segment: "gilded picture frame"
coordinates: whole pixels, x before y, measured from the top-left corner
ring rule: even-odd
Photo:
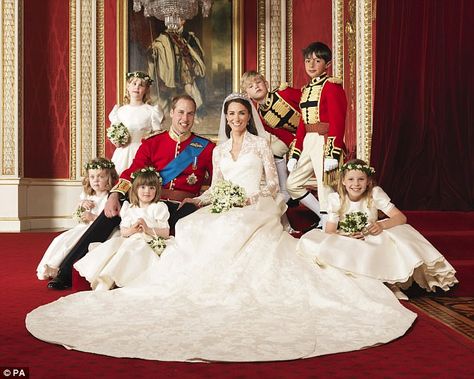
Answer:
[[[196,79],[192,89],[179,90],[179,86],[170,85],[168,79],[162,79],[167,69],[161,60],[156,58],[159,57],[158,42],[168,34],[163,22],[153,17],[144,17],[142,9],[139,13],[133,11],[132,0],[117,0],[117,102],[122,104],[126,86],[125,73],[138,70],[147,72],[154,78],[151,94],[151,103],[158,103],[163,109],[166,117],[163,126],[168,129],[170,123],[169,116],[169,102],[175,94],[189,92],[193,97],[201,95],[202,102],[198,100],[198,109],[193,130],[199,134],[215,139],[218,132],[222,102],[227,94],[238,91],[243,67],[243,0],[214,1],[211,13],[208,18],[203,18],[201,12],[194,18],[185,22],[183,32],[197,40],[194,46],[199,45],[205,75]]]

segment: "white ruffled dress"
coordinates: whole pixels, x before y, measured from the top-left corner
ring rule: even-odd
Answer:
[[[455,276],[455,270],[440,252],[416,230],[407,223],[384,230],[378,236],[368,235],[364,241],[337,234],[328,234],[318,230],[313,230],[303,235],[299,242],[298,251],[321,266],[330,266],[340,269],[344,272],[377,279],[387,283],[396,284],[403,289],[410,287],[413,281],[427,291],[433,291],[438,287],[445,291],[458,282]],[[349,206],[345,214],[358,211],[365,212],[368,216],[369,223],[378,220],[378,210],[386,213],[394,207],[389,197],[379,186],[373,188],[373,199],[371,207],[366,199],[356,202],[349,202]],[[328,199],[328,221],[336,223],[340,222],[339,211],[342,204],[338,193],[331,193]]]
[[[130,166],[141,143],[142,139],[153,133],[161,130],[161,123],[163,119],[163,113],[158,105],[154,106],[148,104],[136,105],[127,104],[122,106],[115,105],[109,116],[111,124],[123,123],[128,129],[130,136],[130,140],[128,144],[122,147],[116,148],[111,159],[114,163],[117,171],[119,175]]]

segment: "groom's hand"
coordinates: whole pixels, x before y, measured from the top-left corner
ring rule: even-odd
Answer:
[[[120,207],[119,194],[117,193],[111,193],[108,198],[105,205],[104,210],[105,215],[109,218],[111,218],[119,215],[121,206]]]

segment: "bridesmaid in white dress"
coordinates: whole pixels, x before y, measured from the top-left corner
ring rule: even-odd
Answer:
[[[285,231],[279,219],[286,208],[279,193],[278,178],[268,141],[252,133],[263,131],[257,114],[248,99],[237,93],[225,99],[222,116],[219,145],[214,149],[211,190],[192,200],[203,208],[177,222],[175,242],[166,248],[159,261],[127,287],[111,291],[78,293],[38,308],[27,315],[26,327],[37,338],[74,349],[119,357],[133,357],[170,361],[258,361],[295,359],[359,349],[390,341],[403,335],[417,316],[401,305],[386,286],[374,279],[349,277],[336,269],[323,270],[296,254],[297,241]],[[248,205],[213,214],[209,208],[210,192],[222,178],[245,188]]]
[[[147,167],[132,174],[133,181],[130,196],[130,203],[126,201],[121,208],[120,236],[113,238],[95,247],[74,264],[74,268],[91,284],[91,288],[95,290],[109,290],[114,286],[121,287],[125,286],[132,281],[150,266],[159,257],[148,243],[154,237],[169,238],[169,212],[165,203],[160,201],[161,185],[161,179],[157,171],[152,167]]]
[[[80,201],[76,210],[75,215],[79,222],[75,227],[66,231],[55,238],[49,246],[41,260],[37,268],[37,279],[44,280],[53,278],[57,275],[59,266],[72,248],[101,212],[104,208],[108,193],[119,178],[112,162],[104,158],[96,158],[85,164],[86,175],[83,179],[83,190],[80,195]]]
[[[115,105],[113,109],[109,115],[109,119],[112,125],[121,123],[126,126],[130,135],[128,143],[124,145],[114,144],[116,147],[111,160],[116,164],[116,169],[119,175],[130,166],[143,138],[155,133],[161,131],[161,123],[163,119],[163,112],[159,106],[147,104],[151,85],[153,81],[146,73],[138,71],[127,73],[127,93],[124,99],[125,104],[121,106]]]
[[[437,286],[445,291],[458,282],[455,276],[455,270],[438,250],[417,231],[406,223],[406,217],[390,200],[387,194],[380,187],[376,186],[373,177],[375,170],[362,160],[355,159],[348,162],[341,167],[337,193],[330,194],[328,200],[328,221],[325,233],[316,229],[307,233],[300,239],[299,251],[322,266],[327,265],[338,268],[346,272],[377,279],[392,284],[392,288],[400,298],[407,298],[397,288],[407,289],[415,281],[420,287],[428,291],[435,291]],[[339,222],[344,222],[348,215],[354,212],[364,212],[368,220],[366,228],[349,236],[337,234]],[[381,211],[389,217],[378,221],[378,211]]]

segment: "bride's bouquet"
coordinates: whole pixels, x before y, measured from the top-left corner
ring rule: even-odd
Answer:
[[[127,128],[124,124],[120,122],[120,123],[116,124],[112,124],[107,130],[107,136],[110,141],[115,145],[118,146],[122,146],[128,143],[130,136],[129,132]]]
[[[358,212],[353,212],[346,214],[343,220],[339,222],[339,228],[342,232],[342,234],[350,235],[359,232],[363,232],[366,227],[368,222],[368,218],[366,212],[356,211]]]
[[[245,189],[229,181],[225,180],[220,180],[217,184],[212,186],[211,193],[211,213],[220,213],[229,210],[234,207],[242,207],[245,205],[247,197],[246,196]]]
[[[158,256],[161,256],[162,253],[166,247],[166,239],[162,237],[158,236],[153,236],[152,239],[147,242],[148,244]]]

